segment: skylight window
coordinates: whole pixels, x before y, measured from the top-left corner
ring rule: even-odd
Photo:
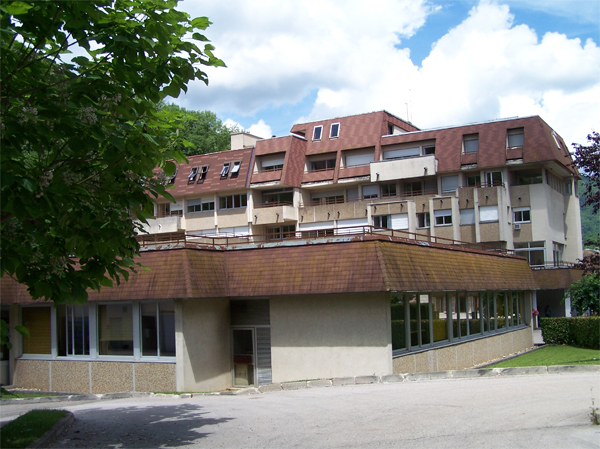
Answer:
[[[230,168],[230,164],[231,163],[227,162],[225,163],[224,164],[220,174],[221,177],[227,177]]]
[[[189,184],[193,183],[196,179],[198,172],[198,167],[192,167],[189,175],[188,176],[188,184]]]
[[[331,125],[330,132],[330,139],[339,137],[340,123],[335,123]]]
[[[169,184],[171,185],[175,183],[175,181],[177,174],[178,170],[176,169],[174,174],[170,177],[167,177],[167,184]]]
[[[241,165],[241,161],[237,161],[233,163],[233,166],[231,170],[231,177],[236,176],[240,173],[239,172]]]
[[[207,173],[209,166],[207,165],[201,167],[199,176],[198,181],[199,182],[203,181],[206,179]]]
[[[323,126],[321,125],[317,126],[315,126],[313,132],[313,140],[316,141],[321,140],[322,134],[322,132]]]

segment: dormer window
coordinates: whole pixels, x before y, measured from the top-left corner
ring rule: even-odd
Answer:
[[[241,161],[235,161],[234,163],[233,161],[233,166],[231,170],[231,177],[236,177],[239,173],[239,172],[241,165]]]
[[[198,179],[198,182],[204,181],[206,179],[207,173],[209,166],[207,165],[201,167]]]
[[[313,141],[319,141],[321,140],[323,127],[322,125],[318,125],[320,126],[315,126],[313,130]]]
[[[176,182],[175,181],[177,174],[178,170],[176,169],[174,174],[170,177],[167,177],[167,183],[168,185],[172,185]]]
[[[225,162],[227,163],[224,163],[223,167],[220,173],[220,175],[222,178],[227,177],[229,172],[230,166],[230,162]]]
[[[340,123],[333,123],[335,124],[331,124],[330,131],[330,139],[337,138],[339,137]]]
[[[189,175],[188,176],[188,184],[193,184],[196,179],[198,172],[198,167],[192,167]]]

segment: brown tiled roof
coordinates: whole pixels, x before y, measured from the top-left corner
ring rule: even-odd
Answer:
[[[570,268],[553,268],[549,269],[545,269],[533,270],[534,277],[540,289],[544,290],[565,289],[569,287],[572,283],[581,279],[583,275],[583,271],[578,269]]]
[[[305,244],[297,242],[293,245],[219,251],[208,249],[186,248],[142,252],[140,262],[151,270],[139,270],[137,274],[132,274],[129,281],[118,286],[90,292],[89,301],[131,300],[177,298],[254,297],[289,295],[399,291],[489,290],[537,290],[537,284],[527,263],[523,258],[438,245],[428,246],[400,241],[390,241],[383,237],[369,238],[365,240]],[[23,286],[5,276],[2,280],[2,303],[26,302],[29,298]]]

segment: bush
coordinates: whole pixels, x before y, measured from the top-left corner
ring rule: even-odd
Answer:
[[[600,349],[600,317],[561,317],[559,318],[540,318],[540,326],[542,330],[542,335],[545,343],[561,345],[564,344],[574,344],[583,347],[594,349]]]

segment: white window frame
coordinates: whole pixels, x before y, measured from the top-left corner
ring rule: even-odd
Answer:
[[[531,208],[529,207],[521,207],[519,208],[513,208],[513,223],[527,223],[531,222]],[[525,219],[523,215],[523,212],[529,212],[529,219]],[[517,215],[520,214],[520,216]]]
[[[313,128],[313,135],[312,140],[315,141],[321,141],[322,139],[323,127],[322,125],[318,125]],[[318,133],[319,134],[318,139],[316,136],[317,132],[317,128],[319,130]]]
[[[332,139],[338,138],[340,133],[340,123],[338,122],[336,123],[332,123],[330,126],[330,131],[329,138]],[[334,135],[334,127],[338,127],[336,128],[336,132]]]
[[[453,224],[452,221],[452,209],[440,209],[434,211],[435,225],[436,227],[441,226],[450,226]],[[438,222],[438,218],[439,218],[441,222],[439,224]],[[448,218],[449,216],[449,220],[448,222]]]
[[[232,176],[239,173],[239,171],[241,167],[241,161],[235,161],[233,162],[233,166],[231,169],[231,174]]]
[[[422,213],[417,213],[417,229],[429,229],[431,226],[431,214],[428,212],[420,212]],[[419,215],[422,214],[423,218],[424,226],[419,226]]]
[[[227,177],[229,172],[230,166],[231,165],[230,162],[225,162],[220,173],[220,176],[224,178],[225,177]]]

